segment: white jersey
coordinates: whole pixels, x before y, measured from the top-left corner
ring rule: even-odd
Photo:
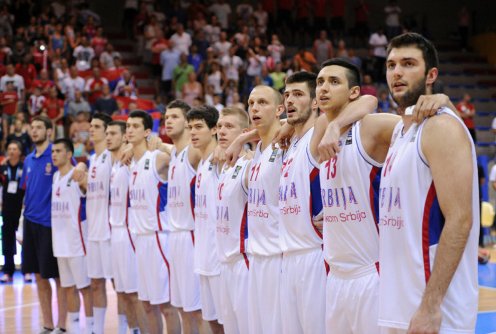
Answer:
[[[129,213],[130,230],[137,234],[148,234],[160,231],[165,231],[165,227],[166,221],[163,221],[164,216],[160,213],[165,212],[167,203],[167,181],[160,178],[156,169],[156,158],[159,151],[150,152],[146,151],[140,160],[131,162],[129,185],[129,200],[130,204]]]
[[[381,267],[380,290],[379,325],[407,329],[411,318],[419,306],[433,267],[437,248],[444,224],[444,217],[440,208],[430,168],[421,148],[422,130],[425,122],[418,125],[414,124],[403,134],[404,123],[400,120],[393,133],[392,142],[382,172],[381,187],[379,200],[380,208],[380,255]],[[478,185],[475,149],[472,144],[472,163],[474,170],[471,187],[472,193],[472,226],[465,250],[441,305],[442,319],[441,330],[460,333],[474,333],[478,302],[477,263],[479,220]],[[445,108],[441,112],[450,114],[463,124],[461,120],[449,109]],[[452,180],[456,182],[466,182],[469,180]]]
[[[197,171],[195,195],[195,229],[194,233],[195,239],[194,267],[196,273],[208,276],[216,275],[220,274],[220,263],[217,250],[216,233],[216,205],[218,178],[217,167],[210,162],[211,155],[205,160],[200,161]]]
[[[282,167],[279,184],[280,243],[283,252],[288,252],[322,247],[322,236],[313,223],[314,219],[319,221],[322,210],[322,203],[320,195],[320,184],[318,164],[313,159],[309,150],[310,143],[314,129],[312,126],[301,138],[293,140],[289,149],[285,155]]]
[[[112,166],[112,161],[110,152],[107,149],[98,156],[95,154],[90,157],[88,174],[87,195],[87,203],[86,210],[88,225],[88,240],[93,241],[101,241],[110,239],[109,209],[110,185],[110,178]]]
[[[353,272],[377,263],[379,259],[379,237],[377,221],[378,217],[377,203],[380,179],[380,170],[382,165],[368,156],[362,145],[360,133],[360,122],[356,122],[349,131],[341,136],[339,143],[341,150],[336,157],[324,162],[320,166],[321,196],[324,209],[324,255],[327,262],[330,266],[330,272],[338,271],[344,274]]]
[[[217,195],[217,225],[216,232],[219,257],[221,262],[229,262],[237,258],[240,254],[244,255],[246,253],[248,237],[247,222],[247,200],[248,190],[245,186],[245,177],[246,169],[250,161],[243,157],[237,160],[235,166],[231,167],[225,166],[220,174]]]
[[[279,236],[279,215],[278,198],[279,181],[281,173],[283,151],[278,148],[273,150],[270,144],[262,153],[261,148],[261,142],[259,142],[256,149],[249,173],[248,206],[249,253],[257,255],[269,256],[280,254],[281,250]]]
[[[74,167],[66,175],[61,176],[59,171],[55,172],[53,179],[51,206],[52,232],[53,253],[55,257],[73,257],[86,255],[86,247],[85,243],[86,237],[86,226],[84,210],[84,195],[79,188],[79,184],[71,179]]]
[[[188,156],[189,146],[186,146],[181,152],[177,152],[175,146],[172,150],[168,174],[168,211],[169,215],[168,222],[168,228],[172,231],[180,231],[182,230],[193,231],[195,226],[194,207],[194,200],[195,180],[196,172],[190,164]]]
[[[109,209],[110,219],[109,219],[111,226],[127,226],[128,221],[128,189],[130,172],[128,167],[117,160],[112,166],[110,184],[110,207]]]

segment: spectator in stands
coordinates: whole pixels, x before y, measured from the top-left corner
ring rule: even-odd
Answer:
[[[223,30],[220,35],[220,39],[213,45],[213,47],[217,54],[220,59],[221,59],[229,53],[229,49],[231,48],[232,43],[227,40],[227,33]]]
[[[0,35],[3,36],[12,36],[13,32],[12,25],[14,22],[14,15],[10,14],[7,5],[3,5],[0,11]]]
[[[58,49],[60,53],[64,55],[67,50],[67,38],[64,36],[63,31],[63,27],[61,23],[57,23],[55,27],[55,29],[52,35],[50,36],[49,41],[49,50],[50,54],[54,54]]]
[[[100,68],[94,67],[92,71],[93,76],[87,79],[84,90],[87,95],[89,104],[93,106],[98,98],[102,95],[102,89],[104,85],[108,85],[108,80],[101,76]]]
[[[79,71],[84,71],[90,69],[91,60],[95,57],[95,52],[93,48],[92,48],[88,39],[86,36],[82,36],[80,44],[74,49],[73,56],[76,61],[76,66]]]
[[[103,36],[103,29],[102,27],[98,27],[96,31],[96,35],[91,39],[91,45],[94,50],[95,54],[96,55],[94,56],[99,58],[101,54],[105,49],[107,43],[108,43],[107,39]]]
[[[223,0],[218,0],[207,9],[218,18],[220,25],[223,30],[227,30],[229,27],[230,16],[232,12],[230,5]]]
[[[12,139],[7,145],[7,157],[8,161],[0,166],[0,181],[3,189],[2,194],[2,220],[3,222],[1,230],[2,234],[2,253],[4,257],[3,275],[0,279],[0,283],[9,283],[13,282],[13,275],[15,271],[14,255],[16,254],[16,232],[18,228],[23,205],[24,190],[20,186],[20,179],[23,172],[23,163],[21,159],[23,148],[21,142]],[[30,277],[26,275],[24,281],[31,281]]]
[[[373,82],[371,75],[367,74],[366,73],[363,77],[363,83],[360,90],[361,95],[371,95],[377,97],[377,89],[374,83]]]
[[[220,23],[216,15],[212,15],[210,19],[210,23],[205,26],[203,30],[206,40],[210,43],[208,44],[212,45],[220,39],[220,34],[222,30]]]
[[[30,92],[32,82],[36,79],[37,75],[37,72],[35,67],[32,63],[32,59],[31,55],[28,54],[23,58],[21,63],[16,64],[15,68],[15,72],[18,74],[23,77],[25,89],[26,91]]]
[[[268,45],[267,49],[274,63],[274,64],[281,61],[283,56],[284,56],[285,48],[284,46],[279,39],[277,34],[273,34],[271,38],[271,44]]]
[[[349,61],[358,67],[358,69],[362,69],[362,62],[361,58],[357,56],[354,49],[350,48],[349,50],[348,48],[348,57]]]
[[[60,61],[60,66],[59,66],[53,69],[54,71],[53,78],[58,88],[62,91],[62,85],[65,79],[69,77],[70,77],[70,70],[68,64],[67,59],[63,58]]]
[[[186,82],[187,82],[189,73],[194,72],[194,69],[192,65],[188,64],[187,60],[187,56],[184,52],[180,56],[180,61],[178,65],[174,68],[173,73],[173,83],[172,83],[175,93],[178,98],[181,96],[183,87]]]
[[[75,92],[77,91],[81,92],[84,91],[85,82],[83,78],[78,75],[77,67],[73,65],[70,67],[69,76],[63,80],[60,86],[61,91],[64,95],[67,103],[75,100]]]
[[[30,95],[27,106],[30,116],[35,116],[39,115],[42,111],[43,106],[45,102],[46,98],[42,93],[41,86],[37,85],[34,88],[33,94]]]
[[[14,83],[10,81],[6,83],[5,89],[0,95],[0,104],[2,107],[2,129],[4,138],[2,140],[9,134],[9,127],[12,122],[14,118],[14,114],[18,111],[19,96],[13,84]]]
[[[198,45],[193,44],[190,49],[190,53],[187,58],[190,65],[192,65],[196,73],[201,73],[203,70],[203,62],[204,58],[203,57],[199,52],[197,46]]]
[[[343,39],[339,39],[337,46],[336,53],[336,57],[344,58],[348,58],[348,50],[347,50],[345,41]]]
[[[388,44],[388,40],[384,32],[382,27],[378,27],[380,28],[370,36],[369,42],[369,46],[374,49],[372,51],[374,59],[374,80],[377,82],[384,81],[385,62],[387,54],[386,52],[386,48]]]
[[[78,153],[74,158],[84,157],[90,146],[89,139],[90,121],[90,116],[89,112],[79,111],[76,116],[75,121],[71,125],[69,131],[69,136],[78,147]]]
[[[160,87],[159,93],[167,98],[167,101],[170,101],[175,96],[172,85],[173,79],[173,72],[175,68],[179,63],[180,54],[174,50],[173,46],[173,42],[170,42],[166,49],[161,53],[160,58],[160,63],[162,67]]]
[[[75,94],[75,98],[74,100],[69,102],[67,112],[68,117],[72,119],[74,119],[77,114],[82,111],[89,113],[91,112],[91,108],[88,102],[83,98],[82,91],[76,89]]]
[[[475,128],[474,117],[476,112],[475,107],[471,102],[471,96],[467,93],[465,93],[462,99],[456,106],[459,115],[464,122],[470,133],[474,142],[477,143],[476,131]]]
[[[317,64],[321,64],[323,62],[328,59],[333,58],[334,54],[333,46],[331,41],[327,38],[327,33],[325,30],[321,30],[323,31],[320,31],[319,38],[314,41],[313,46],[313,52],[315,56],[317,63]]]
[[[41,90],[42,95],[46,96],[44,97],[49,97],[50,88],[54,86],[54,81],[50,80],[48,70],[44,69],[42,69],[39,74],[39,79],[34,80],[32,84],[32,87],[39,87]]]
[[[123,96],[127,97],[136,98],[138,95],[138,88],[137,86],[134,78],[128,70],[124,70],[122,73],[121,77],[117,83],[113,93],[114,96]]]
[[[98,112],[105,113],[111,116],[119,111],[119,108],[115,99],[110,92],[110,89],[107,83],[102,86],[102,94],[96,101],[94,107],[95,112]]]
[[[355,26],[354,28],[356,36],[360,40],[366,41],[369,35],[369,27],[368,23],[369,9],[368,5],[365,0],[359,0],[354,9],[355,11]]]
[[[12,55],[12,50],[8,44],[7,43],[7,39],[3,36],[1,37],[0,38],[0,63],[4,64],[9,62]]]
[[[113,46],[111,43],[107,43],[105,47],[105,49],[100,55],[100,63],[102,67],[103,70],[111,70],[115,69],[114,58],[116,56],[120,58],[121,56],[119,52],[115,51]]]
[[[160,63],[160,53],[166,49],[169,42],[164,36],[162,29],[157,29],[155,33],[155,37],[152,42],[151,47],[151,62],[153,70],[153,75],[158,76],[160,75],[161,66]]]
[[[389,40],[401,33],[400,15],[402,11],[401,10],[397,3],[397,0],[390,0],[388,4],[384,7],[384,11],[386,15],[385,21],[386,27],[386,34]]]
[[[24,39],[20,39],[15,41],[14,48],[12,52],[11,61],[15,64],[21,62],[25,55],[28,54],[27,49],[25,45]],[[21,38],[25,38],[22,35]]]
[[[294,58],[295,64],[296,62],[301,69],[301,70],[308,71],[308,72],[315,71],[317,65],[317,61],[311,52],[307,51],[306,51],[304,47],[301,47],[298,51]]]
[[[203,88],[200,82],[197,81],[197,77],[195,72],[193,71],[189,73],[188,74],[188,81],[183,85],[182,90],[182,99],[187,103],[190,105],[192,104],[194,99],[197,97],[203,96]]]
[[[232,80],[235,84],[237,88],[239,79],[239,74],[243,67],[243,62],[240,57],[236,55],[237,46],[233,46],[229,49],[229,53],[223,57],[221,59],[222,70],[227,81],[228,80]]]
[[[1,77],[0,80],[0,91],[4,92],[5,90],[6,92],[6,87],[7,83],[11,82],[16,91],[19,99],[20,97],[22,101],[24,97],[25,86],[23,77],[15,73],[15,68],[13,64],[9,62],[6,66],[6,74]]]
[[[277,62],[275,66],[275,70],[269,74],[272,79],[273,83],[272,87],[280,92],[283,87],[284,89],[285,83],[286,74],[283,70],[281,62]]]
[[[380,113],[389,113],[396,114],[396,106],[390,95],[388,91],[383,89],[379,93],[377,112]]]
[[[150,64],[152,60],[152,45],[157,36],[156,33],[158,30],[162,30],[161,26],[159,25],[155,16],[151,15],[147,24],[144,29],[144,41],[143,58],[143,62]]]
[[[211,65],[210,69],[208,73],[204,80],[204,87],[213,86],[212,99],[214,94],[219,94],[219,95],[223,93],[223,88],[226,81],[225,80],[224,73],[220,70],[220,66],[218,62],[214,61]],[[208,89],[205,90],[208,91]]]
[[[6,139],[6,147],[8,148],[9,142],[16,141],[22,144],[22,152],[21,152],[24,157],[31,151],[32,147],[32,142],[27,130],[26,127],[27,124],[24,118],[18,117],[16,116],[24,113],[17,113],[14,121],[13,126],[9,134]]]
[[[267,31],[267,27],[269,22],[269,15],[268,11],[265,10],[262,2],[257,2],[256,5],[256,9],[253,13],[252,15],[255,19],[257,25],[257,29],[260,33],[265,35]]]
[[[52,121],[52,128],[54,129],[53,138],[58,138],[63,137],[64,131],[63,124],[64,108],[64,104],[63,100],[58,98],[58,93],[56,88],[52,87],[50,90],[50,94],[48,98],[44,102],[42,110],[42,114],[47,117]]]
[[[184,28],[182,24],[178,24],[177,29],[177,31],[170,37],[170,41],[172,42],[174,50],[180,54],[183,53],[187,55],[189,54],[189,49],[192,43],[191,37],[188,33],[184,31]]]

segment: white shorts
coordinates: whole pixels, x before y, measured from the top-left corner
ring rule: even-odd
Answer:
[[[111,249],[110,238],[109,240],[99,241],[87,241],[87,254],[88,276],[94,279],[102,279],[100,278],[108,279],[112,279],[112,264]]]
[[[305,333],[310,334],[325,334],[325,310],[326,280],[327,276],[322,249],[319,248],[291,252],[283,254],[282,264],[280,289],[281,307],[282,329],[282,333],[289,334]],[[342,334],[341,332],[333,329],[333,332]]]
[[[136,258],[133,238],[125,226],[120,227],[112,226],[111,243],[112,264],[114,284],[116,292],[123,293],[137,293],[137,281]]]
[[[135,244],[136,248],[137,278],[138,298],[143,301],[147,301],[153,305],[158,305],[170,302],[170,291],[169,280],[170,270],[168,260],[165,253],[167,241],[168,233],[156,233],[151,234],[137,235]]]
[[[327,280],[326,305],[326,329],[333,332],[347,334],[371,333],[372,334],[381,333],[378,323],[379,295],[379,275],[374,263],[369,267],[364,269],[359,277],[345,277],[335,273],[331,270]]]
[[[57,257],[57,262],[59,271],[60,281],[62,287],[69,287],[76,286],[77,289],[81,289],[85,288],[89,286],[91,282],[87,272],[87,261],[86,256],[79,256],[75,257]]]
[[[282,333],[282,324],[280,308],[280,284],[281,276],[282,254],[270,256],[260,256],[254,255],[250,263],[248,293],[248,315],[250,326],[250,333],[257,334],[268,333],[266,334]]]
[[[220,284],[220,275],[211,276],[199,275],[202,309],[202,318],[206,321],[212,321],[216,320],[222,325],[222,318],[220,313],[221,307]]]
[[[181,308],[186,312],[196,311],[201,309],[199,274],[194,273],[193,262],[194,264],[194,242],[193,231],[179,231],[169,233],[168,249],[167,253],[171,270],[170,282],[171,290],[171,304],[176,307]]]
[[[247,302],[248,296],[248,283],[249,263],[247,257],[240,255],[238,259],[228,263],[221,263],[221,286],[220,290],[221,294],[221,313],[225,332],[229,334],[231,333],[248,334],[248,316],[247,318],[248,308]]]

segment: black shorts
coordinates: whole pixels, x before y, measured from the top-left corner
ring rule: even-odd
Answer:
[[[53,256],[52,241],[52,234],[51,227],[46,227],[42,225],[34,223],[25,218],[24,218],[23,241],[22,245],[23,249],[22,256],[22,273],[39,273],[41,277],[46,279],[59,277],[58,267],[56,258]]]

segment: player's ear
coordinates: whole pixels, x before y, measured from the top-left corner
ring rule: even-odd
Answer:
[[[350,88],[350,95],[349,100],[352,101],[356,99],[360,96],[360,86],[352,86],[354,87]]]
[[[436,80],[438,76],[438,69],[434,67],[427,72],[426,79],[426,85],[431,87]]]
[[[285,112],[285,107],[283,103],[282,103],[278,105],[277,108],[276,114],[278,118]]]
[[[213,136],[217,134],[217,126],[215,126],[210,129],[211,133],[212,137]]]

